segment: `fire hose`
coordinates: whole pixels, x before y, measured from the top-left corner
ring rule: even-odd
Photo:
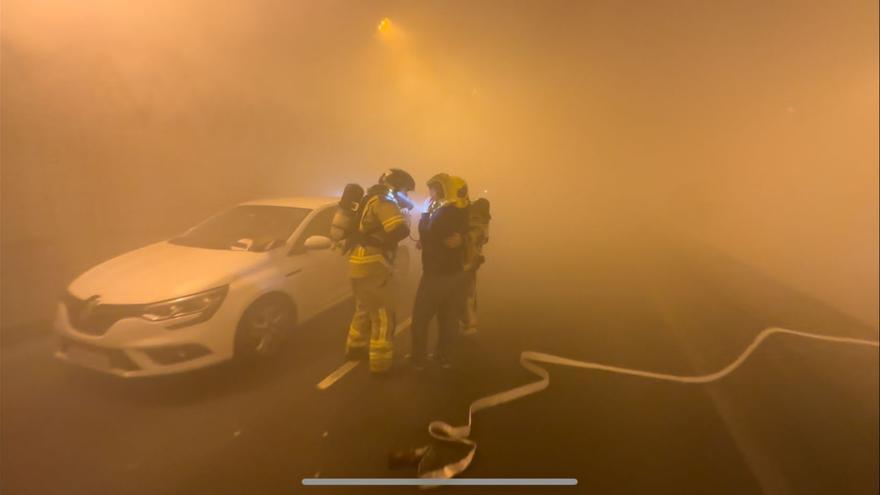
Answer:
[[[520,354],[520,365],[537,376],[539,380],[511,389],[477,399],[469,405],[467,423],[459,426],[453,426],[443,421],[432,421],[428,427],[429,436],[437,440],[467,447],[467,454],[455,461],[434,469],[428,467],[433,449],[431,445],[416,448],[406,452],[393,453],[389,459],[389,464],[393,467],[418,462],[418,474],[419,478],[447,479],[457,476],[466,470],[473,460],[478,444],[470,438],[473,425],[473,417],[476,412],[501,405],[541,391],[547,388],[550,382],[550,373],[538,363],[609,372],[658,380],[688,384],[705,384],[720,380],[733,372],[771,335],[782,334],[829,342],[875,347],[880,347],[880,343],[871,340],[824,335],[772,327],[761,331],[738,357],[728,365],[716,372],[703,375],[686,376],[660,373],[577,360],[535,351],[525,351]]]

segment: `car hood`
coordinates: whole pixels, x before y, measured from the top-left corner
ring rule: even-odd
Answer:
[[[226,284],[241,274],[257,268],[268,261],[268,253],[205,249],[176,245],[166,242],[160,242],[119,256],[96,266],[81,275],[70,284],[69,291],[75,296],[83,299],[98,295],[105,304],[137,304],[150,303],[187,295]]]

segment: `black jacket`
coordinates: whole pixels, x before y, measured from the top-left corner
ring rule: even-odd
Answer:
[[[467,234],[468,226],[467,210],[450,204],[442,207],[429,216],[428,212],[423,214],[419,223],[420,240],[422,248],[422,265],[424,274],[452,274],[463,271],[464,244],[457,248],[448,248],[443,241],[457,232],[463,237]]]

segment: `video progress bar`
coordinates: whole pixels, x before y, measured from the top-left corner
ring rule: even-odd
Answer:
[[[577,486],[578,480],[574,478],[459,478],[447,479],[425,478],[303,478],[302,484],[308,486],[445,486]]]

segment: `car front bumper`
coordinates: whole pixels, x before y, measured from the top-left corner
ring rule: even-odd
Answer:
[[[126,378],[154,376],[178,373],[206,367],[231,359],[233,355],[233,340],[235,325],[222,308],[209,320],[179,329],[169,329],[162,323],[149,321],[139,318],[126,318],[118,320],[105,332],[99,335],[83,332],[73,326],[65,303],[59,303],[54,326],[59,342],[55,357],[66,363]]]

